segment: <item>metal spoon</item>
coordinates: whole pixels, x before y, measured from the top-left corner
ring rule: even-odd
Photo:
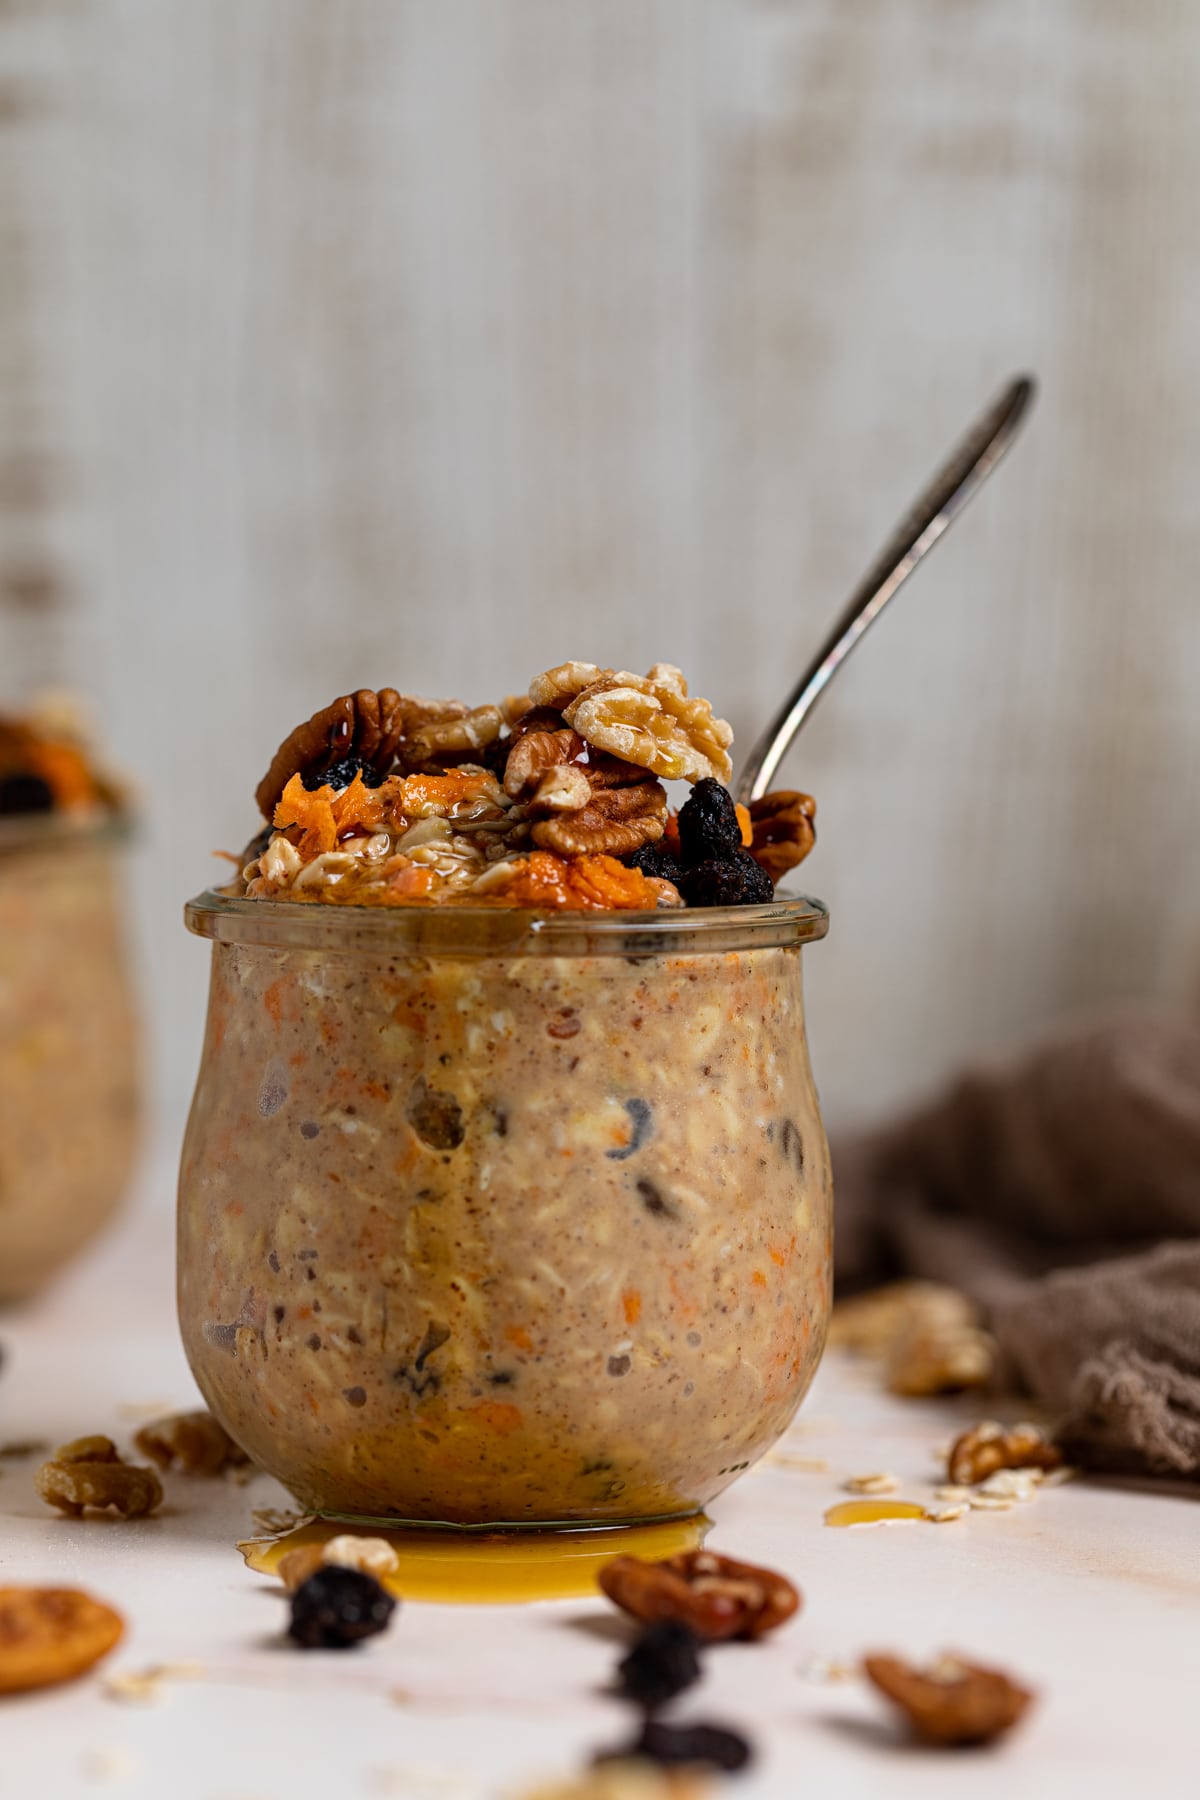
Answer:
[[[1009,447],[1034,396],[1037,385],[1031,376],[1016,377],[978,420],[915,501],[841,613],[789,697],[751,751],[738,783],[737,796],[744,804],[761,797],[770,787],[775,773],[814,704],[861,637],[997,465]]]

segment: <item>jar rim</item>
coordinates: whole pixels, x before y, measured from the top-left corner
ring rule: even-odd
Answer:
[[[0,818],[0,857],[36,850],[109,843],[116,844],[128,841],[133,834],[133,820],[126,812],[110,812],[82,817],[56,812],[6,815]]]
[[[483,907],[423,905],[373,906],[251,899],[208,889],[185,904],[184,921],[189,931],[217,943],[321,950],[331,954],[356,953],[471,956],[677,955],[718,953],[777,947],[796,947],[826,936],[829,911],[821,901],[805,896],[778,896],[773,902],[754,906],[663,910],[651,912],[572,910],[548,912],[495,905]]]

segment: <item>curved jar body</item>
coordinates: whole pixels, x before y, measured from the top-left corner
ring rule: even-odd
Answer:
[[[179,1214],[179,1308],[186,1353],[210,1407],[235,1438],[311,1510],[353,1517],[476,1525],[634,1521],[695,1512],[767,1449],[791,1420],[822,1349],[831,1297],[830,1175],[804,1034],[799,943],[824,932],[824,911],[805,901],[755,909],[757,925],[725,911],[684,927],[517,914],[319,908],[207,897],[189,908],[189,923],[216,941],[205,1048],[182,1160]]]
[[[135,1009],[121,940],[114,829],[71,833],[51,827],[20,832],[7,826],[0,840],[0,1302],[31,1295],[92,1237],[115,1211],[128,1185],[136,1144],[139,1084]]]

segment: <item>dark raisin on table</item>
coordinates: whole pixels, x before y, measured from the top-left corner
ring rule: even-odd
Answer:
[[[629,1652],[618,1665],[618,1688],[622,1696],[650,1711],[663,1705],[700,1679],[701,1669],[696,1635],[684,1624],[675,1620],[662,1620],[644,1629]]]
[[[293,1593],[289,1636],[303,1648],[347,1648],[385,1630],[397,1603],[378,1582],[364,1571],[334,1566],[318,1569]]]
[[[641,1758],[666,1766],[690,1765],[734,1773],[748,1766],[752,1757],[751,1745],[740,1734],[726,1727],[704,1724],[671,1725],[653,1718],[647,1718],[638,1737],[630,1744],[612,1752],[605,1752],[595,1759],[599,1763]]]

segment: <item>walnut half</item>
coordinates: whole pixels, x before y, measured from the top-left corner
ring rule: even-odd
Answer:
[[[168,1416],[139,1430],[134,1437],[135,1447],[162,1471],[176,1466],[183,1473],[210,1476],[221,1474],[228,1468],[244,1467],[250,1460],[214,1417],[204,1409]]]
[[[150,1514],[162,1503],[162,1485],[153,1470],[123,1462],[110,1438],[97,1435],[75,1440],[59,1448],[37,1471],[33,1480],[40,1499],[70,1516],[80,1517],[86,1509],[114,1508],[124,1519]]]
[[[390,764],[406,727],[407,709],[413,705],[389,687],[378,691],[362,690],[337,698],[294,729],[279,747],[255,794],[262,815],[269,820],[290,778],[297,773],[303,775],[327,763],[355,754],[365,763],[384,771]]]
[[[864,1659],[863,1669],[876,1688],[903,1711],[914,1734],[926,1743],[943,1747],[982,1745],[997,1738],[1016,1724],[1033,1700],[1033,1694],[1000,1671],[973,1664],[956,1655],[945,1655],[927,1669],[922,1670],[890,1654],[871,1654]]]
[[[702,1640],[756,1639],[777,1628],[798,1611],[801,1597],[791,1581],[774,1571],[743,1563],[717,1553],[702,1550],[684,1553],[661,1561],[650,1561],[623,1554],[601,1568],[598,1578],[600,1588],[618,1607],[645,1623],[672,1619],[685,1624]]]
[[[749,809],[752,828],[751,854],[777,884],[784,874],[804,860],[814,846],[816,804],[812,797],[799,791],[781,790],[769,793],[750,803]]]
[[[582,810],[558,812],[533,824],[531,834],[535,844],[565,857],[604,854],[619,857],[660,839],[665,829],[667,805],[665,791],[658,781],[644,781],[635,785],[593,792]]]
[[[1002,1469],[1036,1469],[1047,1471],[1059,1468],[1064,1459],[1061,1451],[1037,1425],[1019,1424],[1007,1429],[995,1421],[983,1421],[959,1437],[952,1446],[947,1461],[948,1479],[955,1484],[974,1485]]]

